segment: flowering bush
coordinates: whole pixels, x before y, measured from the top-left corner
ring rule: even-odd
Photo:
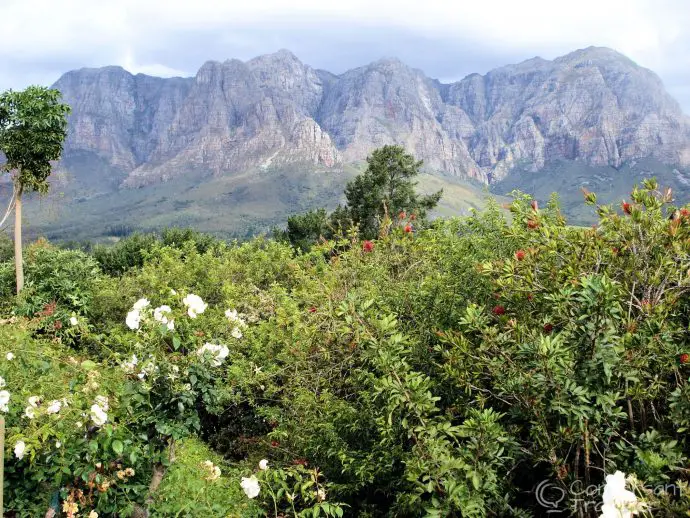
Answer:
[[[355,231],[296,255],[289,246],[259,238],[244,244],[201,249],[191,242],[152,247],[143,263],[115,276],[98,275],[88,290],[88,307],[68,306],[60,329],[35,326],[38,316],[2,315],[10,325],[0,328],[0,410],[7,414],[7,507],[22,516],[43,516],[49,507],[65,515],[137,515],[144,509],[162,516],[538,516],[553,510],[540,499],[538,488],[545,482],[563,493],[558,510],[589,517],[634,511],[677,517],[690,509],[687,483],[690,416],[688,317],[690,310],[690,211],[672,206],[670,196],[648,181],[621,207],[595,207],[596,195],[584,194],[601,218],[593,229],[568,227],[554,200],[543,208],[517,192],[508,219],[494,203],[484,213],[413,228],[409,213],[382,229],[377,240],[362,241]],[[38,312],[57,312],[70,298],[51,296]],[[602,488],[588,502],[572,488]]]

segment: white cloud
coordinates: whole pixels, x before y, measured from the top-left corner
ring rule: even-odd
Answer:
[[[339,2],[316,0],[166,0],[0,0],[0,61],[30,65],[49,61],[74,63],[78,66],[122,65],[131,71],[163,75],[192,75],[201,63],[182,65],[173,54],[152,62],[140,57],[155,48],[159,57],[165,53],[159,47],[167,41],[190,37],[189,46],[197,44],[190,35],[225,34],[222,46],[207,49],[208,58],[215,57],[242,47],[232,43],[234,32],[273,27],[280,28],[280,35],[265,38],[259,52],[269,52],[309,38],[309,29],[336,23],[345,28],[351,28],[353,42],[362,28],[380,28],[383,39],[387,30],[400,30],[433,41],[469,41],[479,54],[555,57],[571,50],[591,45],[610,46],[666,77],[688,77],[690,40],[686,30],[690,23],[690,11],[685,0],[579,0],[568,3],[556,0],[424,0],[350,0]],[[0,66],[0,88],[23,82],[21,74]],[[312,46],[329,45],[323,41],[312,41]],[[373,55],[363,59],[362,63],[380,57]],[[247,46],[247,53],[257,46]],[[337,70],[337,62],[329,66]]]

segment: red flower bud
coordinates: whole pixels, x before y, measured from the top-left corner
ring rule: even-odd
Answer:
[[[363,243],[362,248],[364,252],[371,252],[374,248],[374,244],[372,241],[366,240]]]
[[[505,314],[505,307],[504,307],[501,305],[497,305],[493,307],[492,312],[495,315],[499,316]]]
[[[679,356],[679,361],[681,364],[685,364],[689,362],[690,360],[690,355],[686,353],[684,353]]]
[[[413,230],[412,225],[408,224],[404,227],[404,232],[409,233],[411,233]]]
[[[273,439],[270,443],[271,447],[273,447],[275,448],[280,446],[280,443],[278,441],[274,440]]]
[[[528,301],[532,301],[534,299],[534,295],[531,293],[530,292],[527,296]]]
[[[627,202],[623,202],[622,205],[622,209],[624,212],[625,213],[629,215],[632,213],[632,206],[631,204]]]
[[[537,200],[532,200],[530,206],[531,204],[531,207],[534,211],[538,211],[538,204]]]
[[[519,250],[515,252],[515,256],[516,260],[521,261],[525,259],[526,254],[524,250]]]
[[[398,218],[401,220],[406,219],[407,216],[405,212],[403,211],[402,211],[398,214]]]
[[[311,313],[315,313],[317,310],[318,309],[314,306],[312,306],[307,310]]]
[[[543,331],[546,333],[551,333],[553,329],[553,325],[549,323],[548,323],[543,326]]]
[[[529,220],[527,223],[527,225],[529,229],[534,229],[538,228],[539,224],[537,221],[533,220]]]
[[[417,214],[412,213],[410,216],[410,220],[415,221],[417,216],[415,215]]]

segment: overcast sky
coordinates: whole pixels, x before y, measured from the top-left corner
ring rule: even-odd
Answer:
[[[576,49],[592,45],[612,47],[660,75],[670,93],[681,103],[686,113],[690,113],[690,0],[413,0],[0,0],[0,90],[36,84],[50,85],[68,70],[88,66],[120,65],[131,71],[160,75],[194,75],[204,61],[237,58],[244,60],[283,48],[291,50],[305,63],[337,73],[385,57],[396,57],[442,81],[457,80],[472,72],[485,73],[495,67],[539,56],[550,59]]]

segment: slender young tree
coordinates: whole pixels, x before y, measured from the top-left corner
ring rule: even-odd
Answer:
[[[69,106],[60,102],[62,96],[58,90],[37,86],[31,86],[22,91],[8,91],[0,94],[0,151],[4,154],[5,162],[1,167],[13,177],[13,195],[10,206],[14,203],[15,220],[14,236],[17,294],[22,290],[24,282],[22,244],[22,195],[27,192],[47,193],[49,187],[47,180],[52,171],[51,162],[60,158],[67,133],[67,116],[70,110]]]

